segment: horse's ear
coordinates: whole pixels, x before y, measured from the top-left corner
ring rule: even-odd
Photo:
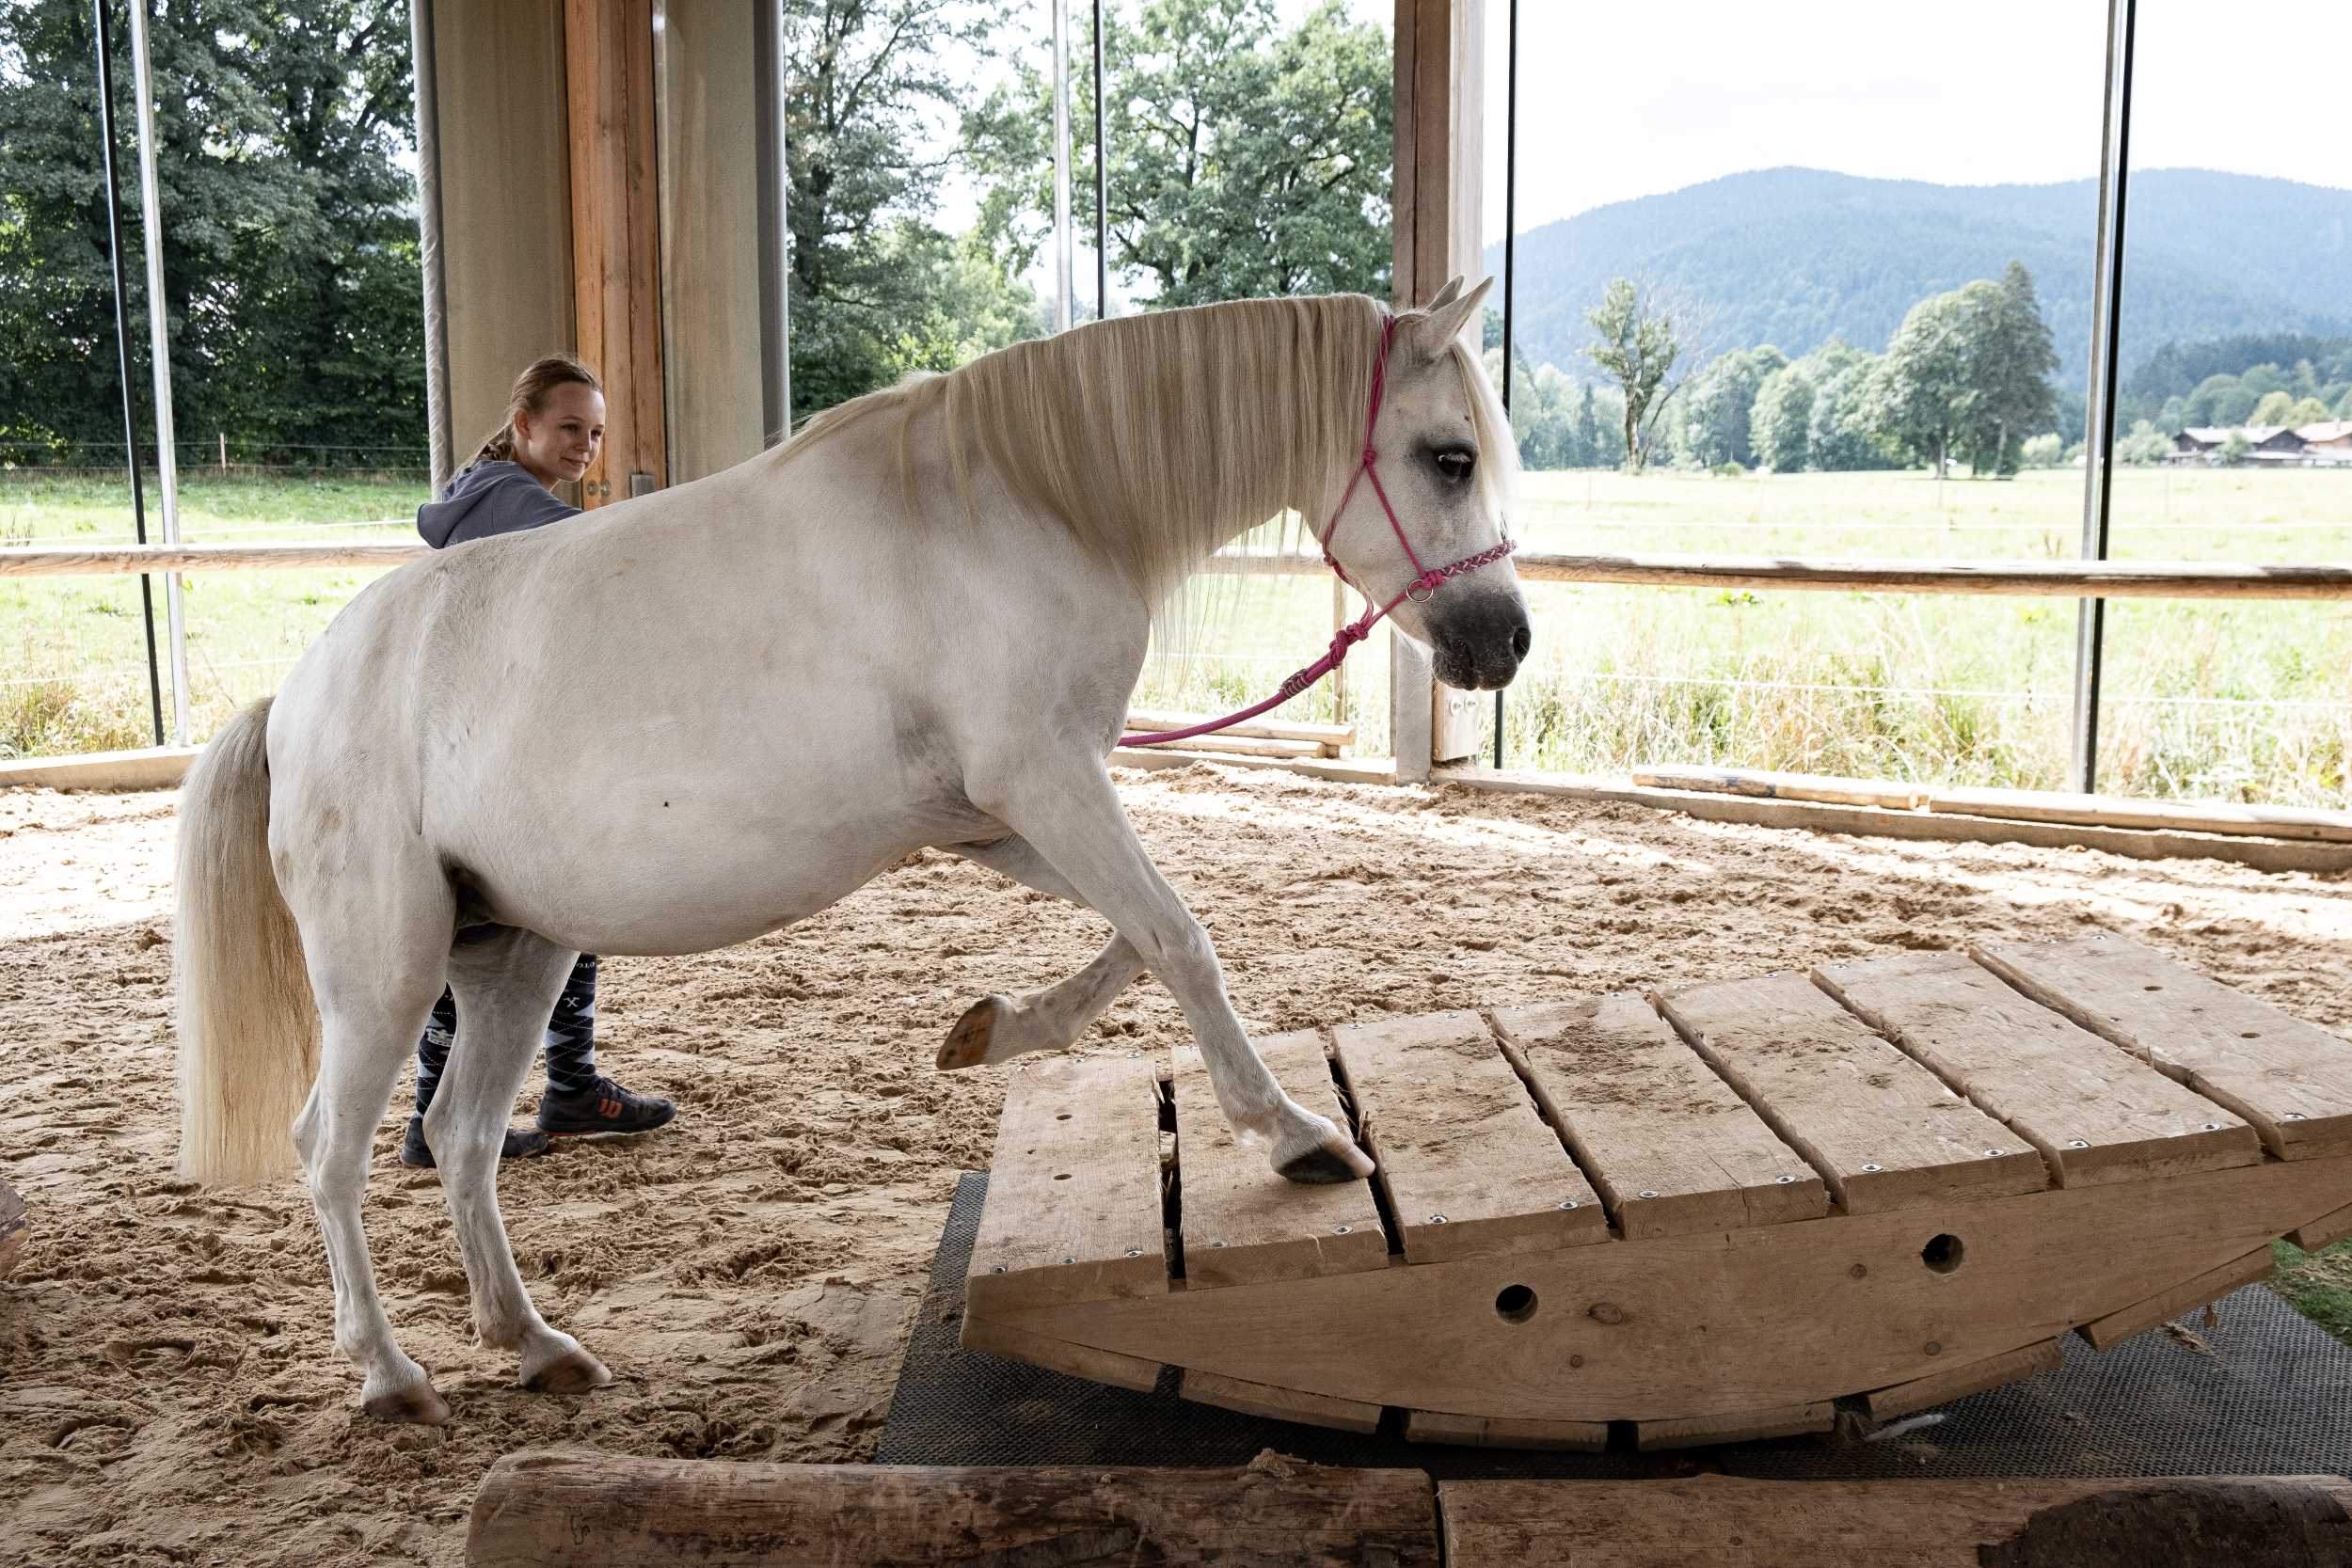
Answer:
[[[1468,294],[1448,300],[1441,293],[1439,302],[1415,322],[1412,330],[1413,341],[1422,354],[1434,358],[1470,322],[1492,287],[1494,279],[1490,277],[1481,280]]]
[[[1459,275],[1455,275],[1441,287],[1424,309],[1433,311],[1451,304],[1459,296],[1463,280]]]

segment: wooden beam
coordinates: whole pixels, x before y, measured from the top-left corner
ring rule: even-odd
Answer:
[[[1434,1487],[1420,1469],[1331,1469],[1269,1455],[1243,1469],[955,1467],[706,1462],[571,1450],[517,1452],[500,1458],[484,1478],[471,1513],[466,1549],[469,1568],[897,1568],[923,1564],[1028,1568],[1148,1561],[1171,1568],[1244,1562],[1279,1568],[1376,1562],[1406,1568],[1438,1568]]]
[[[1842,1568],[2087,1568],[2094,1564],[2167,1564],[2169,1568],[2251,1568],[2251,1564],[2337,1564],[2352,1554],[2352,1483],[2340,1477],[1817,1481],[1776,1481],[1703,1475],[1686,1479],[1630,1481],[1447,1481],[1438,1488],[1450,1568],[1687,1568],[1695,1564],[1836,1564]]]
[[[660,304],[660,285],[651,0],[565,0],[565,36],[572,176],[572,225],[578,354],[606,385],[607,425],[604,448],[580,483],[582,505],[591,508],[627,498],[640,477],[657,488],[667,483]]]

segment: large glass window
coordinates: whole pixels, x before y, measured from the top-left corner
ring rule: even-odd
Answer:
[[[1996,0],[1956,27],[1948,16],[1866,0],[1812,0],[1795,8],[1704,7],[1661,52],[1654,16],[1586,3],[1520,7],[1512,398],[1527,473],[1518,531],[1532,548],[1606,553],[1965,557],[2071,555],[2079,540],[2106,9]],[[1547,586],[1535,588],[1536,656],[1506,703],[1506,754],[1514,766],[1613,771],[1656,763],[1708,763],[1973,784],[2056,785],[2067,763],[2074,609],[2058,601]],[[1506,3],[1490,6],[1488,268],[1502,269],[1502,147],[1490,125],[1504,111]],[[1491,361],[1501,374],[1499,319],[1489,319]]]
[[[2352,13],[2323,8],[2303,20],[2293,49],[2282,51],[2175,0],[2141,0],[2137,8],[2110,549],[2117,558],[2280,562],[2344,561],[2352,552],[2352,175],[2331,136],[2333,62],[2352,47]],[[2099,734],[2099,785],[2117,792],[2343,806],[2352,762],[2352,608],[2340,603],[2121,600],[2107,606]]]

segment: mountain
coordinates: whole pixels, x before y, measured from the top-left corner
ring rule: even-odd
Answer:
[[[2092,302],[2097,187],[2094,180],[2042,185],[1950,186],[1785,167],[1735,174],[1663,195],[1613,204],[1523,233],[1516,242],[1515,342],[1527,358],[1589,379],[1587,312],[1613,277],[1648,277],[1696,299],[1713,318],[1708,353],[1772,343],[1794,357],[1834,338],[1880,351],[1913,303],[1977,278],[1997,278],[2012,258],[2031,270],[2060,356],[2059,384],[2078,390],[2086,382]],[[2136,171],[2129,182],[2122,359],[2125,373],[2167,343],[2234,334],[2352,332],[2352,192],[2191,168]],[[1487,251],[1488,269],[1501,273],[1501,245]]]

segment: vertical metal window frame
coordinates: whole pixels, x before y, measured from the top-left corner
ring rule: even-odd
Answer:
[[[148,0],[129,0],[139,149],[143,243],[146,268],[161,520],[165,544],[176,546],[181,541],[178,513],[176,446],[168,345],[167,308],[162,260],[162,230],[154,113],[154,93],[148,36]],[[188,745],[189,730],[184,606],[181,575],[175,571],[165,576],[172,697],[171,736],[175,745]]]
[[[2110,0],[2097,236],[2097,271],[2090,373],[2082,557],[2106,560],[2110,540],[2111,487],[2119,372],[2121,308],[2123,276],[2137,0]],[[2074,787],[2087,794],[2096,792],[2099,711],[2104,670],[2104,598],[2079,599],[2071,775]]]
[[[1506,62],[1505,172],[1502,344],[1502,376],[1501,398],[1511,440],[1517,444],[1516,423],[1512,417],[1515,369],[1514,349],[1517,115],[1518,77],[1518,0],[1508,0],[1508,41]],[[1498,771],[1505,767],[1505,691],[1500,687],[1495,691],[1493,752],[1494,765]]]

